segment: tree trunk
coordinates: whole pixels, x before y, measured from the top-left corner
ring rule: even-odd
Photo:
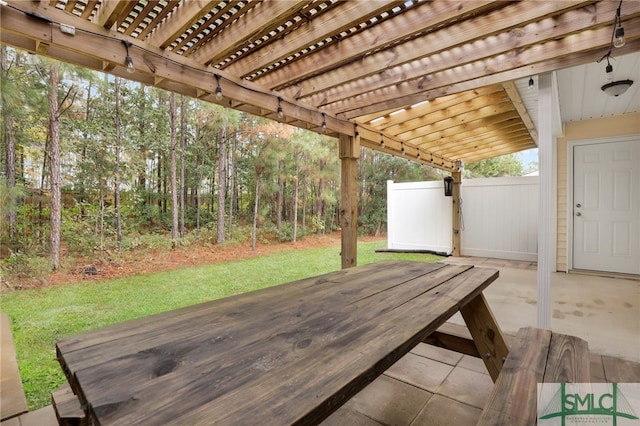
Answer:
[[[49,108],[50,170],[50,197],[51,203],[50,226],[50,260],[52,269],[56,270],[60,268],[61,226],[61,186],[60,145],[60,139],[59,130],[60,128],[58,98],[58,85],[59,81],[58,68],[58,64],[54,63],[50,67],[50,82],[48,98]]]
[[[200,161],[201,161],[200,167],[198,169],[198,177],[197,181],[195,185],[196,191],[196,234],[199,238],[200,234],[200,216],[201,198],[201,194],[200,185],[202,181],[203,177],[204,162],[205,156],[204,147],[203,150]],[[195,133],[195,142],[199,141],[200,135],[200,127],[196,125]],[[198,150],[196,150],[196,155],[198,155]],[[196,161],[197,164],[197,158]]]
[[[227,146],[227,124],[228,120],[227,113],[224,113],[223,125],[221,131],[218,156],[219,154],[218,162],[219,160],[218,169],[218,198],[217,221],[217,240],[218,244],[225,242],[225,207],[226,185],[226,168]]]
[[[16,178],[15,132],[13,118],[11,111],[7,106],[7,102],[3,100],[4,132],[6,144],[6,174],[8,190],[8,203],[9,239],[12,246],[16,243],[17,231],[17,202],[15,194]],[[7,78],[9,67],[7,60],[7,46],[0,46],[0,62],[3,78]]]
[[[47,172],[49,164],[47,160],[50,156],[50,137],[52,136],[48,132],[45,141],[45,143],[43,159],[41,176],[40,187],[41,190],[44,190],[48,183],[46,177],[48,176]]]
[[[303,190],[302,199],[302,231],[304,235],[304,233],[306,229],[306,218],[307,196],[307,188],[306,175],[307,177],[306,170],[303,174],[302,183],[302,192]]]
[[[276,227],[279,232],[282,228],[282,217],[283,205],[284,181],[283,175],[284,165],[284,159],[279,159],[278,164],[278,186],[276,212]]]
[[[140,97],[140,101],[138,105],[139,125],[139,138],[141,142],[139,146],[139,156],[142,167],[138,172],[137,184],[140,191],[144,192],[146,189],[146,171],[147,151],[145,142],[145,135],[146,125],[144,117],[144,113],[146,106],[146,93],[143,85],[141,85],[140,90],[142,94]],[[150,199],[145,198],[144,203],[150,202]]]
[[[232,229],[234,209],[235,191],[235,160],[236,138],[235,134],[231,144],[229,159],[229,180],[230,178],[229,187],[229,208],[228,219],[227,232],[229,237],[232,238]]]
[[[176,104],[175,93],[171,91],[170,98],[170,130],[171,134],[170,145],[170,179],[172,203],[172,244],[174,248],[177,244],[177,241],[179,237],[178,210],[177,176],[176,163],[176,149],[177,145],[176,124]]]
[[[259,181],[259,176],[257,173],[256,178],[255,194],[254,213],[253,217],[252,238],[252,251],[256,251],[257,229],[257,222],[259,207],[260,188]]]
[[[298,169],[298,163],[296,158],[296,173],[294,177],[293,208],[293,243],[296,243],[297,239],[297,227],[298,205],[298,192],[299,188]]]
[[[324,190],[324,180],[320,177],[318,184],[318,195],[316,199],[317,206],[316,213],[317,217],[323,219],[322,225],[317,229],[317,234],[324,234],[325,223],[324,219],[325,215],[325,206],[324,201],[322,197]]]
[[[122,227],[120,201],[120,160],[121,138],[120,104],[120,78],[116,77],[114,81],[115,97],[115,125],[116,129],[115,150],[114,190],[114,207],[116,222],[116,239],[118,252],[122,252]]]
[[[162,163],[163,165],[162,158],[162,153],[158,150],[157,157],[157,182],[156,187],[158,199],[157,197],[157,203],[159,214],[159,220],[162,216],[162,205],[163,207],[162,199],[163,201],[162,192]]]
[[[186,140],[186,103],[184,95],[180,95],[181,101],[180,119],[181,137],[181,141],[180,164],[181,162],[180,181],[181,188],[180,195],[180,237],[185,238],[185,202],[187,187],[185,179],[185,162]]]

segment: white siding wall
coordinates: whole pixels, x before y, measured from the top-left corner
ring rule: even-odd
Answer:
[[[461,186],[462,208],[462,228],[461,241],[462,255],[533,261],[537,260],[538,177],[517,177],[464,180]],[[443,196],[443,185],[441,181],[408,183],[394,183],[388,181],[388,249],[429,250],[451,253],[452,248],[451,198]]]
[[[451,214],[452,204],[451,197],[444,197],[443,181],[400,183],[387,181],[387,193],[388,201],[387,206],[388,248],[404,250],[430,250],[439,252],[452,253],[452,219]]]

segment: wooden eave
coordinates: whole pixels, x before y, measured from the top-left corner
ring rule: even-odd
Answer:
[[[597,60],[608,50],[618,1],[559,1],[533,0],[518,2],[493,1],[271,0],[182,0],[129,1],[115,0],[65,0],[33,1],[8,0],[0,8],[0,41],[7,45],[180,93],[278,121],[277,106],[282,105],[286,123],[331,135],[358,135],[361,145],[451,171],[456,170],[456,160],[471,162],[535,147],[538,136],[513,80]],[[640,1],[625,1],[621,10],[627,44],[616,55],[640,50]],[[131,43],[129,49],[136,71],[129,75],[124,68],[125,40]],[[215,99],[218,80],[224,96],[222,102]],[[61,32],[61,24],[74,28],[74,35]]]

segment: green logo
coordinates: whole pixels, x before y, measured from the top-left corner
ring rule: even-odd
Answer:
[[[617,383],[585,384],[559,383],[561,384],[543,384],[538,386],[538,399],[540,403],[538,413],[539,424],[545,424],[541,420],[559,418],[562,426],[566,425],[567,419],[571,423],[592,424],[596,423],[618,425],[618,419],[638,420],[639,418],[631,405],[625,396],[620,390]],[[542,406],[541,389],[549,385],[560,385],[546,405]]]

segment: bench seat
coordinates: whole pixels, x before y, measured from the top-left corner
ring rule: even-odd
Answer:
[[[0,313],[0,416],[0,422],[27,412],[27,403],[22,384],[18,367],[16,353],[8,315],[4,313]]]
[[[590,382],[590,357],[587,342],[579,338],[536,328],[529,327],[520,329],[512,343],[510,351],[479,419],[478,425],[535,425],[537,417],[537,384],[566,382],[571,383],[583,383]]]

